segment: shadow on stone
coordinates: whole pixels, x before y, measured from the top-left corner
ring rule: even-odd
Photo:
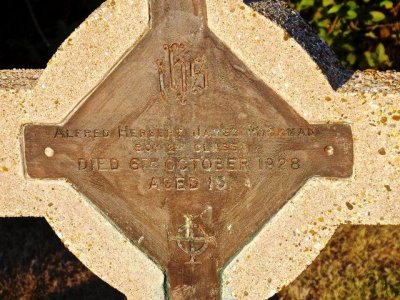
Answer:
[[[51,228],[44,218],[0,218],[0,299],[83,299],[88,300],[93,299],[105,299],[114,300],[127,299],[124,295],[100,279],[89,270],[70,252],[66,248]]]
[[[392,226],[342,225],[337,230],[326,247],[312,264],[293,282],[288,286],[283,288],[281,292],[273,297],[272,300],[281,299],[400,299],[400,226]]]
[[[353,72],[345,68],[335,54],[329,47],[314,31],[310,25],[301,17],[299,13],[289,8],[286,2],[279,0],[247,0],[243,1],[259,13],[270,19],[281,27],[286,30],[288,34],[288,38],[294,38],[307,52],[326,76],[333,89],[337,90],[345,84],[351,77]]]

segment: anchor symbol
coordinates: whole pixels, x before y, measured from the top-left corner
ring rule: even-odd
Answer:
[[[176,241],[179,248],[184,252],[190,256],[190,261],[186,263],[191,265],[202,264],[195,261],[196,256],[201,255],[208,247],[209,243],[209,238],[205,232],[202,226],[193,223],[193,216],[189,215],[184,215],[185,222],[186,223],[179,227],[178,232],[183,235],[169,238],[172,241]],[[201,235],[202,236],[195,236],[195,231]]]

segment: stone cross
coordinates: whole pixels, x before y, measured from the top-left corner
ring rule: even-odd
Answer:
[[[340,223],[398,223],[395,200],[398,195],[399,152],[398,109],[395,103],[399,93],[381,82],[388,78],[396,78],[397,74],[378,74],[372,83],[374,90],[366,88],[367,73],[355,76],[340,90],[336,89],[348,76],[324,45],[308,32],[293,25],[290,11],[279,4],[256,4],[255,9],[266,16],[274,12],[273,20],[267,19],[239,1],[228,1],[222,4],[215,0],[148,1],[121,0],[106,2],[63,44],[33,88],[11,87],[0,91],[4,103],[2,161],[0,210],[5,216],[44,215],[73,252],[95,272],[133,299],[142,298],[158,299],[168,292],[170,299],[241,299],[247,295],[252,299],[264,299],[295,278],[318,253]]]

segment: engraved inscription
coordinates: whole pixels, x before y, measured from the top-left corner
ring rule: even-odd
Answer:
[[[89,129],[57,128],[53,138],[68,138],[96,140],[101,137],[119,141],[124,149],[128,150],[128,154],[124,156],[99,155],[87,156],[81,155],[76,158],[76,167],[79,172],[88,173],[123,172],[127,171],[130,176],[140,178],[140,187],[142,191],[152,193],[157,192],[174,191],[183,192],[206,191],[223,192],[229,190],[235,185],[252,186],[248,176],[256,174],[263,176],[277,172],[295,172],[303,167],[302,158],[298,156],[289,149],[285,151],[271,151],[265,142],[268,139],[297,139],[307,137],[311,138],[317,134],[316,129],[311,127],[303,128],[274,128],[252,124],[243,126],[227,125],[215,126],[197,126],[153,127],[133,128],[121,125],[116,128],[100,129]],[[244,176],[244,180],[238,180],[238,174]]]
[[[268,158],[259,158],[258,160],[260,169],[281,169],[285,167],[286,166],[290,166],[291,169],[295,170],[300,169],[301,166],[299,158],[294,158],[290,159],[286,158],[279,158],[275,159],[270,157]]]
[[[83,128],[57,128],[54,134],[54,138],[108,138],[112,136],[117,136],[120,138],[134,138],[157,139],[166,139],[170,140],[176,138],[192,137],[196,139],[218,137],[226,138],[243,137],[272,138],[308,137],[316,136],[316,129],[312,127],[296,127],[286,128],[263,126],[253,124],[249,124],[246,128],[241,128],[234,126],[226,126],[222,125],[213,127],[207,127],[197,126],[193,128],[176,127],[172,128],[159,127],[133,128],[126,125],[120,125],[117,129],[109,128],[81,129]],[[347,150],[352,147],[347,142]]]

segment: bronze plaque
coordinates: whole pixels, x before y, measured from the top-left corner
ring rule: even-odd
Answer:
[[[171,299],[218,299],[220,295],[220,273],[231,257],[243,248],[263,225],[313,176],[346,177],[351,176],[353,163],[352,135],[350,127],[344,124],[310,125],[270,88],[258,79],[207,27],[206,2],[201,0],[151,0],[151,29],[138,44],[94,90],[68,118],[65,123],[57,125],[25,125],[24,130],[24,148],[26,171],[31,178],[48,179],[65,178],[78,190],[88,197],[124,234],[163,269],[167,277],[167,292]]]

